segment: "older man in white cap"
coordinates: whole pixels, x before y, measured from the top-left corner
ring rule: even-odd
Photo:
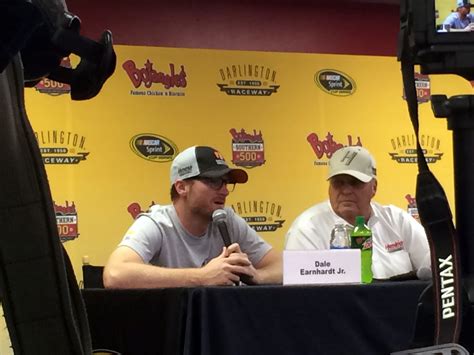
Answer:
[[[329,160],[328,178],[329,182],[329,200],[315,205],[303,212],[293,223],[286,236],[286,249],[291,250],[320,249],[329,249],[331,231],[336,224],[341,223],[354,226],[356,216],[363,216],[373,233],[373,257],[372,270],[375,279],[384,279],[410,277],[417,275],[422,278],[429,277],[430,261],[430,252],[428,243],[423,227],[411,216],[401,209],[392,205],[383,206],[371,200],[377,192],[376,167],[374,159],[365,148],[358,146],[349,146],[337,150]]]
[[[457,0],[456,2],[457,6],[456,11],[449,14],[446,18],[443,23],[443,27],[445,31],[453,31],[451,32],[460,31],[470,31],[474,30],[474,16],[470,13],[471,5],[470,0]]]
[[[107,262],[104,271],[104,286],[110,288],[141,288],[213,285],[233,285],[241,280],[254,284],[282,283],[281,253],[276,251],[266,242],[240,217],[234,213],[232,209],[225,207],[226,198],[235,184],[247,182],[248,177],[244,169],[230,169],[222,156],[216,149],[205,146],[194,146],[183,151],[173,161],[170,174],[172,205],[153,205],[149,212],[139,215]],[[229,240],[225,244],[222,230],[213,221],[213,215],[216,210],[225,215]]]

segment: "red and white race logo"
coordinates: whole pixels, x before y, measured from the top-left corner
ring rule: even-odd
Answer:
[[[65,206],[58,205],[54,203],[55,214],[56,214],[57,227],[60,240],[64,243],[64,242],[76,239],[79,235],[78,228],[78,219],[76,207],[73,201],[71,206],[67,200]]]
[[[258,134],[254,128],[253,134],[248,134],[243,128],[239,132],[233,128],[230,131],[232,138],[232,163],[238,166],[249,168],[263,165],[265,162],[264,143],[261,131]]]
[[[48,78],[44,78],[34,86],[35,90],[41,93],[46,94],[53,96],[58,96],[64,94],[68,94],[71,92],[71,88],[69,84],[62,83]],[[72,68],[71,66],[69,57],[64,57],[59,65],[66,68]]]
[[[424,103],[429,101],[431,97],[431,88],[430,79],[428,75],[418,74],[420,73],[415,73],[415,84],[417,96],[417,99],[418,103]],[[403,99],[406,100],[406,93],[404,88],[403,93]]]

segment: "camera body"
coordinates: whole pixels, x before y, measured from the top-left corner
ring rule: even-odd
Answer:
[[[415,64],[419,64],[422,74],[454,74],[459,75],[469,80],[474,80],[474,32],[451,28],[447,26],[443,26],[442,21],[451,11],[446,12],[446,9],[456,5],[456,1],[450,0],[402,0],[400,4],[400,38],[398,59],[400,60],[403,54],[410,56]],[[456,7],[452,11],[457,11]]]

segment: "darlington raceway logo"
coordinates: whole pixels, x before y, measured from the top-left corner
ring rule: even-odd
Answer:
[[[257,232],[273,232],[282,227],[285,221],[282,216],[282,206],[273,202],[253,200],[254,201],[244,201],[235,203],[231,205],[231,208],[239,215]]]
[[[46,94],[53,96],[58,96],[64,94],[68,94],[71,92],[71,88],[69,84],[62,83],[52,80],[48,78],[43,78],[40,82],[35,85],[34,88],[41,93]],[[59,65],[66,68],[72,68],[71,66],[69,57],[64,57]]]
[[[64,242],[76,239],[79,235],[78,230],[78,219],[76,207],[73,201],[70,207],[67,200],[65,206],[58,205],[54,202],[54,207],[56,218],[59,237],[61,242],[65,243]]]
[[[314,76],[314,80],[318,87],[319,87],[325,92],[332,95],[339,96],[348,96],[353,94],[356,90],[356,85],[354,80],[348,75],[342,72],[336,70],[330,69],[324,69],[317,72]]]
[[[187,88],[187,76],[184,65],[181,65],[178,73],[176,73],[175,65],[169,62],[169,73],[158,71],[153,68],[153,64],[148,58],[143,68],[138,68],[133,60],[128,60],[123,63],[122,67],[128,75],[135,89],[139,89],[142,85],[148,90],[142,89],[138,90],[130,89],[130,95],[137,96],[185,96],[184,88]],[[167,91],[155,90],[151,90],[152,84],[161,84]]]
[[[317,160],[314,161],[314,165],[327,165],[327,160],[321,161],[325,156],[328,159],[330,159],[334,152],[339,149],[346,146],[353,146],[355,145],[362,146],[360,137],[357,137],[357,139],[353,139],[352,135],[347,135],[347,144],[345,145],[334,140],[333,135],[329,131],[324,139],[322,141],[316,133],[311,133],[307,136],[307,140],[316,155]]]
[[[276,85],[276,76],[277,72],[273,69],[262,65],[250,64],[238,64],[219,69],[220,77],[224,83],[218,83],[217,86],[228,95],[235,96],[269,96],[276,92],[281,85]]]
[[[149,133],[143,133],[135,136],[131,138],[130,143],[130,147],[135,154],[144,159],[155,162],[167,162],[172,161],[177,154],[178,150],[175,144],[170,140],[164,137],[155,134]]]
[[[243,128],[238,132],[233,128],[229,131],[232,136],[232,163],[240,167],[251,168],[265,164],[264,151],[264,143],[261,131],[257,134],[255,129],[253,130],[253,134],[247,134]]]
[[[85,145],[85,137],[75,133],[67,131],[55,130],[49,130],[47,131],[42,131],[34,132],[40,148],[40,150],[44,164],[60,164],[64,165],[77,164],[86,159],[89,154],[86,150]]]
[[[282,216],[282,206],[272,202],[252,200],[254,201],[248,201],[238,202],[231,205],[231,208],[239,215],[257,232],[272,232],[282,227],[285,221]],[[133,219],[136,219],[138,215],[145,212],[138,202],[132,202],[127,208],[127,210]],[[149,206],[150,207],[156,203],[152,201]]]
[[[417,73],[415,73],[415,86],[417,95],[417,99],[418,103],[424,103],[429,101],[431,96],[431,91],[430,80],[428,75],[424,75]],[[405,89],[403,89],[403,99],[406,100],[406,96]]]
[[[388,153],[392,159],[401,164],[417,164],[417,160],[416,139],[414,134],[408,134],[395,137],[390,140],[393,151]],[[438,138],[428,135],[422,134],[420,137],[420,141],[426,162],[430,164],[435,163],[441,159],[444,153],[440,149],[441,142]]]

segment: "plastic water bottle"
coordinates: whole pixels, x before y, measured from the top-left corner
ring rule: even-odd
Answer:
[[[356,216],[356,224],[351,234],[351,248],[356,248],[361,249],[361,281],[364,283],[371,283],[373,278],[372,267],[372,232],[370,228],[365,224],[365,220],[363,216]]]
[[[345,225],[341,223],[337,223],[334,227],[331,232],[330,247],[330,249],[345,249],[350,247],[350,242],[349,233]]]

